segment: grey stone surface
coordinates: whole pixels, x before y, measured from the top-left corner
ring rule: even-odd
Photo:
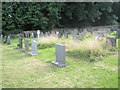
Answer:
[[[1,33],[0,38],[0,43],[3,43],[3,35]]]
[[[27,53],[32,56],[34,56],[38,55],[37,52],[37,42],[34,40],[32,40],[31,43],[32,48],[32,52]]]
[[[69,33],[67,32],[65,32],[64,37],[67,38],[68,38]]]
[[[6,44],[11,44],[10,39],[10,35],[9,37],[8,35]]]
[[[31,37],[34,37],[34,33],[31,33]]]
[[[62,32],[59,32],[58,34],[58,38],[62,38]]]
[[[106,41],[107,45],[109,46],[116,47],[116,38],[108,37],[107,36]]]
[[[22,49],[23,48],[22,37],[19,37],[18,40],[19,44],[16,46],[19,46],[15,49]]]
[[[39,39],[40,35],[40,30],[37,30],[37,39]]]
[[[22,51],[25,52],[29,51],[29,40],[28,39],[24,39],[25,50]]]
[[[65,46],[61,44],[56,44],[56,62],[52,62],[51,64],[58,67],[65,67],[66,65],[66,59]]]

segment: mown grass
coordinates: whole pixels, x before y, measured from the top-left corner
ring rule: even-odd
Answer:
[[[2,52],[2,87],[5,88],[118,88],[118,55],[115,53],[114,55],[112,54],[103,58],[103,60],[97,60],[97,62],[90,62],[89,57],[84,55],[86,52],[82,49],[79,48],[78,51],[73,47],[72,49],[72,44],[71,47],[71,51],[69,46],[66,50],[67,51],[66,58],[67,67],[63,68],[59,68],[51,66],[51,62],[54,61],[55,61],[55,47],[44,48],[38,49],[38,56],[30,56],[27,54],[28,52],[25,53],[20,50],[15,49],[18,42],[17,43],[17,39],[13,39],[11,42],[13,43],[10,45],[3,44],[2,47],[3,51]],[[64,44],[69,45],[70,45],[72,41],[65,39],[67,40],[60,39],[60,41],[58,39],[58,42],[61,42]],[[47,41],[46,42],[44,41],[43,43],[50,42],[48,43],[53,43],[52,41],[51,39],[51,42]],[[42,41],[40,42],[42,45]],[[57,42],[57,41],[54,42],[54,43]],[[70,44],[65,44],[68,43]],[[79,51],[82,50],[84,51]]]

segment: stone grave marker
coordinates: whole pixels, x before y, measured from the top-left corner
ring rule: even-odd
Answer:
[[[65,46],[61,44],[56,44],[56,62],[54,62],[50,63],[54,66],[60,67],[64,67],[67,66],[66,63],[66,57],[65,50]]]
[[[23,48],[22,41],[22,37],[19,37],[18,40],[19,44],[16,45],[19,46],[15,49],[22,49]]]
[[[58,39],[61,38],[62,38],[62,32],[59,32],[58,35]]]
[[[29,51],[29,40],[28,39],[24,39],[25,50],[22,51],[25,52]]]
[[[40,37],[40,30],[37,30],[37,39],[41,38]]]
[[[10,35],[9,37],[8,35],[6,44],[11,44],[10,39]]]
[[[69,33],[67,32],[65,32],[64,37],[67,38],[68,38]]]
[[[0,39],[0,43],[3,43],[3,35],[1,33]]]
[[[106,40],[107,45],[109,46],[116,47],[116,38],[111,37],[107,37]]]
[[[34,37],[34,33],[31,33],[31,37],[35,38]]]
[[[32,48],[32,52],[27,53],[32,56],[34,56],[38,55],[37,52],[37,42],[34,40],[32,40],[31,43]]]

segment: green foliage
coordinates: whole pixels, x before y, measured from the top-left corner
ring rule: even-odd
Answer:
[[[90,33],[87,33],[83,38],[83,40],[85,40],[93,37],[94,36]]]
[[[38,44],[38,49],[42,49],[55,47],[55,43],[42,43]]]
[[[119,20],[119,14],[117,14],[117,12],[119,9],[119,3],[101,2],[103,3],[97,2],[75,2],[74,3],[68,2],[69,3],[61,2],[58,3],[54,2],[3,2],[2,5],[2,26],[3,34],[7,34],[6,30],[16,32],[15,30],[18,29],[22,31],[27,30],[38,30],[46,31],[50,30],[54,28],[65,27],[84,27],[96,25],[117,25]],[[19,33],[19,31],[17,32],[17,33]],[[118,22],[117,20],[118,18]],[[9,32],[11,33],[13,32]],[[114,6],[115,5],[117,6]]]
[[[109,35],[105,35],[108,37],[118,37],[116,35],[116,31],[112,31]]]

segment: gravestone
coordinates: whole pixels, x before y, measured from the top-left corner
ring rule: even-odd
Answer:
[[[45,32],[45,37],[49,36],[48,35],[48,32]]]
[[[34,33],[31,33],[31,37],[34,37]]]
[[[50,36],[50,31],[48,31],[48,36]]]
[[[72,30],[72,39],[76,41],[80,39],[78,37],[77,33],[78,35],[78,30],[74,30],[73,32]]]
[[[65,67],[66,65],[66,59],[65,50],[65,46],[61,44],[56,44],[56,62],[54,62],[50,63],[54,66],[61,67]]]
[[[8,35],[6,44],[10,44],[11,43],[10,40],[10,35],[9,37]]]
[[[37,42],[34,40],[31,41],[32,45],[31,43],[32,48],[32,52],[27,53],[32,56],[34,56],[38,55],[37,52]]]
[[[67,38],[68,38],[69,33],[67,32],[65,32],[64,37]]]
[[[59,32],[58,35],[58,39],[61,38],[62,38],[62,32]]]
[[[40,34],[40,37],[43,37],[44,35],[44,33],[42,31]]]
[[[111,37],[107,37],[106,40],[107,45],[109,46],[116,47],[116,38]]]
[[[0,43],[3,43],[3,35],[1,33],[0,39]]]
[[[39,41],[40,35],[40,30],[37,30],[37,38]]]
[[[15,49],[22,49],[23,48],[22,41],[22,37],[19,37],[18,40],[19,44],[16,45],[19,46]]]
[[[116,35],[119,39],[120,37],[120,29],[117,29],[116,31]]]
[[[29,40],[28,39],[24,39],[25,49],[25,50],[22,51],[25,52],[29,51]]]

